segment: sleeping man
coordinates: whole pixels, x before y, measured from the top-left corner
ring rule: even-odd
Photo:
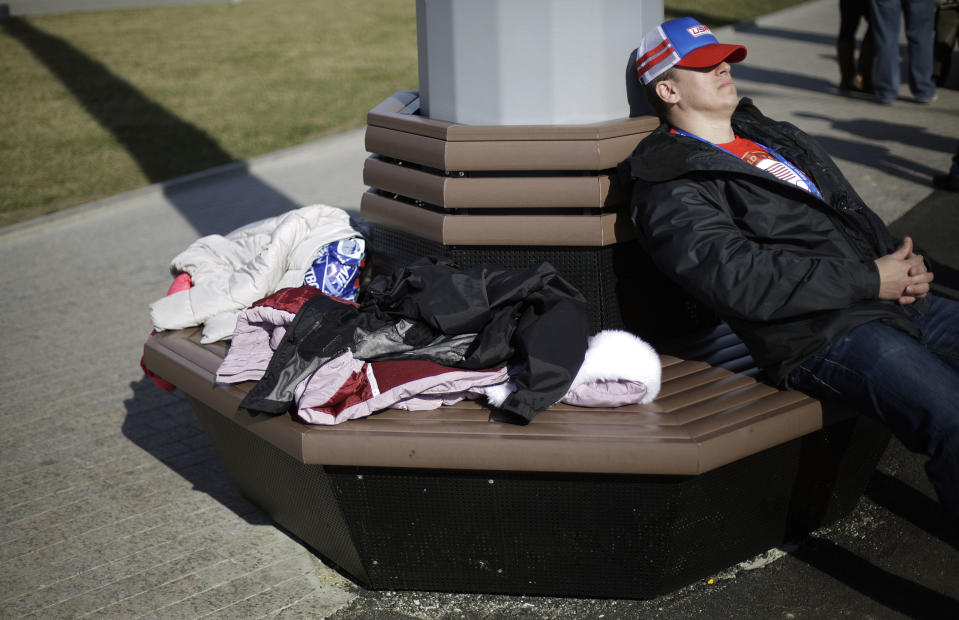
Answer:
[[[635,74],[663,124],[639,145],[624,165],[634,181],[630,213],[644,247],[663,272],[729,323],[772,382],[822,398],[837,399],[881,421],[910,449],[930,456],[926,471],[953,526],[959,522],[959,303],[929,294],[933,275],[909,238],[895,240],[882,222],[864,203],[822,147],[795,126],[766,118],[749,99],[739,99],[730,66],[746,58],[744,46],[719,43],[707,27],[688,17],[668,21],[646,34],[636,53]]]

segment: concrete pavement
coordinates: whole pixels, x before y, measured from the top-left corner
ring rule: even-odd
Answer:
[[[54,216],[0,230],[0,388],[0,497],[0,617],[251,617],[410,618],[789,617],[959,617],[959,552],[955,536],[936,519],[934,496],[922,472],[923,461],[893,442],[856,512],[834,526],[686,588],[649,602],[366,591],[337,574],[240,496],[222,468],[181,394],[159,392],[136,365],[150,327],[146,305],[166,291],[169,259],[200,235],[231,230],[244,223],[318,201],[356,211],[362,191],[363,142],[361,130],[82,206]],[[862,196],[901,234],[910,233],[942,263],[945,284],[955,283],[959,267],[957,195],[931,191],[930,176],[947,169],[959,137],[959,74],[929,107],[902,100],[888,107],[835,95],[836,68],[833,47],[838,15],[834,0],[818,0],[743,25],[718,30],[719,39],[746,43],[749,60],[734,70],[742,94],[753,98],[768,115],[795,123],[823,141]]]

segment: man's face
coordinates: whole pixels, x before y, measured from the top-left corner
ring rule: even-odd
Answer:
[[[730,64],[724,61],[717,65],[703,69],[676,67],[672,79],[668,80],[673,91],[671,95],[676,98],[676,105],[690,112],[731,114],[738,104],[738,93],[730,72]]]

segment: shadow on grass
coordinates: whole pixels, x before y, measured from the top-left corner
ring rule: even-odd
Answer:
[[[0,28],[33,54],[66,87],[88,114],[110,133],[135,161],[150,183],[161,183],[196,172],[226,166],[231,174],[244,176],[233,181],[245,198],[255,198],[256,209],[244,213],[229,209],[210,209],[187,198],[173,186],[162,186],[167,198],[200,234],[223,233],[254,220],[276,215],[300,206],[281,193],[250,174],[245,163],[238,161],[207,132],[170,112],[99,62],[89,57],[61,38],[42,31],[22,18],[0,19]]]

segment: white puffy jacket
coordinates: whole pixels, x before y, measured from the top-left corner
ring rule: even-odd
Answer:
[[[204,325],[201,342],[206,343],[231,338],[235,326],[237,313],[254,302],[283,288],[302,286],[305,274],[323,246],[338,240],[361,236],[350,226],[349,216],[344,210],[324,205],[311,205],[271,218],[249,224],[226,235],[211,235],[200,238],[172,260],[171,271],[175,273],[187,272],[190,276],[194,287],[159,299],[150,305],[151,318],[156,331]]]

